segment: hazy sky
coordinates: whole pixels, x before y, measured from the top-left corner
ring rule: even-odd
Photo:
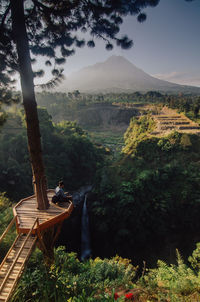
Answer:
[[[112,55],[122,55],[138,67],[149,74],[158,78],[181,84],[200,86],[200,67],[199,63],[200,55],[200,0],[195,0],[191,2],[187,2],[184,0],[160,0],[159,6],[152,8],[148,8],[144,11],[147,13],[147,20],[143,23],[138,23],[135,17],[128,17],[124,22],[122,26],[121,32],[127,34],[129,38],[133,39],[134,45],[130,50],[123,50],[116,46],[113,51],[106,51],[103,41],[98,40],[96,47],[92,49],[85,47],[77,50],[75,55],[67,58],[64,74],[67,75],[86,66],[95,64],[97,62],[102,62]]]
[[[122,33],[127,33],[129,37],[133,39],[134,45],[130,50],[122,50],[117,47],[112,51],[106,51],[102,41],[98,41],[94,49],[85,48],[79,49],[73,57],[69,57],[65,66],[65,73],[66,75],[83,67],[89,65],[105,60],[112,55],[121,55],[125,57],[138,67],[150,74],[156,77],[178,83],[200,86],[200,8],[200,0],[195,0],[192,2],[187,2],[184,0],[160,0],[159,6],[152,8],[148,8],[144,11],[147,13],[147,20],[143,23],[138,23],[135,17],[130,17],[126,19],[122,27]]]

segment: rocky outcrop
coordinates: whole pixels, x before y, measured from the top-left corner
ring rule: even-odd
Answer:
[[[100,126],[103,127],[119,125],[124,125],[128,126],[130,122],[131,117],[135,116],[139,114],[139,111],[137,107],[129,108],[127,108],[110,104],[95,104],[93,105],[83,109],[82,110],[77,112],[76,117],[77,123],[83,127],[91,126],[89,127],[96,127]]]

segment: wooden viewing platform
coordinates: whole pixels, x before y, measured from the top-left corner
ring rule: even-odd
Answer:
[[[37,241],[39,241],[42,245],[42,239],[41,232],[56,225],[58,226],[57,230],[52,243],[53,245],[59,233],[63,221],[69,217],[73,209],[73,204],[70,200],[67,202],[59,203],[59,206],[51,202],[52,198],[54,194],[55,194],[53,189],[47,190],[47,195],[50,202],[49,208],[44,210],[38,210],[37,205],[36,196],[34,195],[21,200],[13,209],[14,217],[0,238],[0,243],[15,222],[18,235],[5,257],[0,265],[0,302],[7,302],[12,295],[19,279],[23,272],[25,265],[29,258]]]
[[[61,222],[69,217],[73,209],[73,205],[71,201],[67,202],[60,203],[59,206],[50,202],[49,208],[44,210],[37,210],[37,204],[35,195],[33,195],[24,199],[23,199],[13,208],[13,212],[16,219],[16,224],[17,232],[25,234],[29,232],[36,218],[38,218],[38,222],[33,229],[32,233],[35,234],[38,228],[42,231],[43,230],[49,228],[54,225]],[[51,201],[52,197],[55,194],[53,189],[49,189],[47,192],[48,199]]]

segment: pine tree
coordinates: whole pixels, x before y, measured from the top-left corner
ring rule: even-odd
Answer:
[[[156,6],[160,0],[53,0],[1,0],[0,5],[0,93],[6,90],[11,83],[11,75],[17,71],[20,75],[23,103],[25,110],[27,127],[28,145],[31,162],[35,192],[39,209],[46,209],[49,204],[46,192],[47,186],[41,148],[40,133],[37,111],[37,107],[34,90],[34,75],[42,76],[44,72],[40,70],[34,74],[32,68],[32,64],[38,55],[45,56],[46,60],[45,64],[52,67],[52,72],[53,78],[47,85],[51,86],[60,81],[62,74],[62,70],[57,67],[65,62],[65,58],[73,54],[76,47],[81,47],[87,44],[88,47],[95,47],[95,38],[100,38],[104,40],[106,49],[110,51],[113,47],[113,43],[125,49],[130,48],[133,43],[127,36],[119,37],[120,26],[123,22],[124,17],[128,15],[136,16],[139,22],[145,21],[146,17],[142,10],[148,6]],[[87,32],[91,38],[87,41],[77,36],[77,30],[83,34]]]

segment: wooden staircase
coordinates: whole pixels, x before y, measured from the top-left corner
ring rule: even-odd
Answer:
[[[35,222],[33,226],[28,234],[19,234],[16,238],[14,242],[6,255],[0,266],[0,302],[4,302],[8,301],[12,294],[22,273],[26,263],[30,256],[36,242],[37,236],[31,234],[33,228],[35,224]]]
[[[57,225],[56,231],[54,237],[52,244],[54,243],[61,229],[62,222],[69,217],[73,209],[73,204],[71,200],[62,204],[56,205],[50,202],[48,209],[44,210],[38,210],[37,208],[36,195],[31,196],[23,199],[13,208],[14,217],[4,232],[0,237],[0,243],[14,224],[15,224],[18,235],[5,257],[0,266],[0,302],[7,302],[11,297],[25,267],[25,265],[31,255],[33,249],[37,239],[42,247],[43,244],[41,233],[42,232]],[[48,199],[51,200],[55,190],[49,189],[47,192]]]

